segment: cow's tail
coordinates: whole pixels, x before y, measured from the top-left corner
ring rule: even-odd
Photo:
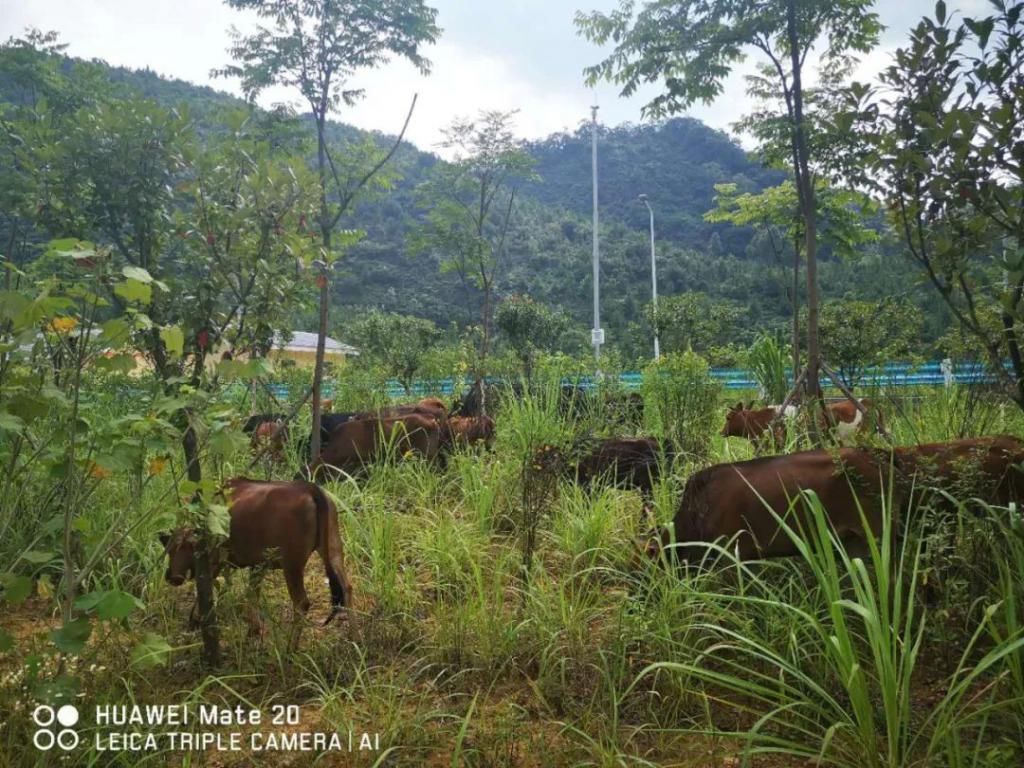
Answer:
[[[317,550],[323,562],[331,593],[331,611],[324,624],[330,623],[339,612],[351,605],[351,588],[345,575],[343,549],[338,527],[337,512],[333,504],[319,486],[310,482],[310,489],[316,508]]]

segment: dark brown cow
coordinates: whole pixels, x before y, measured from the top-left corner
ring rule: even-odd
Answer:
[[[282,568],[295,613],[296,623],[291,644],[297,643],[300,617],[308,610],[310,603],[304,584],[304,569],[309,558],[315,550],[323,562],[331,593],[332,608],[325,624],[331,621],[337,613],[351,605],[351,589],[344,567],[344,557],[335,506],[318,486],[307,482],[263,482],[235,477],[224,486],[230,501],[230,522],[228,539],[210,557],[215,577],[224,565],[250,569],[253,590],[258,593],[260,577],[265,568]],[[193,575],[196,539],[191,529],[184,528],[160,536],[170,561],[165,576],[170,585],[179,586]],[[249,605],[255,611],[256,600]]]
[[[377,418],[371,417],[355,419],[340,425],[332,434],[330,440],[322,450],[319,459],[308,468],[309,476],[315,478],[319,468],[325,465],[353,474],[383,456],[389,445],[398,458],[411,452],[428,459],[435,459],[439,457],[442,440],[442,429],[436,418],[420,413],[411,413],[405,415]]]
[[[647,502],[653,498],[653,489],[660,476],[660,459],[663,449],[656,438],[609,438],[600,440],[598,444],[585,453],[575,466],[576,480],[587,487],[599,478],[606,478],[617,487],[638,490]],[[672,453],[667,445],[665,453]]]
[[[840,449],[834,452],[817,450],[716,465],[697,472],[688,480],[674,521],[648,543],[648,554],[655,554],[673,539],[682,545],[673,548],[676,559],[698,563],[706,551],[705,547],[682,543],[695,542],[709,543],[738,536],[735,543],[741,560],[797,554],[793,541],[780,527],[772,511],[797,529],[809,530],[812,523],[804,498],[791,503],[803,490],[816,492],[836,533],[843,541],[864,543],[865,535],[860,512],[862,508],[872,533],[877,536],[881,530],[883,479],[887,476],[872,452],[856,449]]]
[[[488,448],[492,448],[496,431],[494,419],[488,416],[470,417],[454,416],[448,419],[448,427],[451,443],[457,446],[467,446],[482,443]]]

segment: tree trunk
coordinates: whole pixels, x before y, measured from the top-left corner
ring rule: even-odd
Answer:
[[[194,560],[194,573],[202,642],[202,658],[205,665],[211,668],[219,667],[219,629],[215,610],[213,578],[211,563],[211,542],[208,528],[204,525],[198,527],[198,540]],[[187,476],[190,481],[198,484],[202,478],[197,437],[190,419],[186,413],[187,423],[182,438],[182,444],[187,466]],[[194,500],[201,498],[201,492],[196,490]]]
[[[326,268],[323,273],[316,278],[320,289],[318,337],[314,373],[312,404],[311,460],[315,462],[319,457],[321,449],[320,433],[322,409],[322,386],[328,317],[329,285]]]
[[[800,264],[800,250],[797,243],[794,243],[793,275],[792,282],[792,353],[793,381],[795,382],[800,370],[800,337],[799,304]]]
[[[320,226],[323,248],[323,256],[325,264],[322,274],[318,276],[317,283],[320,289],[319,304],[319,322],[312,397],[312,420],[310,449],[312,463],[320,457],[321,445],[322,386],[328,316],[329,284],[327,273],[329,266],[327,260],[330,253],[331,237],[327,198],[327,162],[325,140],[325,111],[316,116],[318,139],[318,168],[320,187]]]
[[[821,403],[819,331],[819,311],[816,254],[816,214],[813,182],[809,162],[809,151],[803,112],[800,40],[797,33],[795,0],[787,0],[787,32],[791,58],[792,78],[793,129],[795,138],[796,160],[795,175],[804,226],[805,250],[807,265],[806,277],[808,313],[807,330],[807,364],[805,381],[805,389],[808,399]],[[812,432],[817,443],[821,443],[817,419],[813,413],[811,419]]]

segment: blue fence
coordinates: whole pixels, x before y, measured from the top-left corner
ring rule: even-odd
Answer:
[[[858,384],[862,387],[896,387],[946,384],[947,376],[940,361],[932,361],[916,366],[899,363],[868,369]],[[746,390],[757,389],[758,385],[749,371],[742,369],[712,368],[712,376],[730,390]],[[949,381],[961,384],[993,382],[993,375],[981,363],[962,363],[954,366]],[[452,396],[460,393],[469,387],[471,380],[460,381],[457,391],[455,379],[448,379],[439,381],[418,381],[414,383],[412,395],[440,394]],[[621,373],[619,380],[622,386],[629,390],[638,390],[642,383],[643,374],[639,372]],[[567,385],[576,385],[588,391],[598,386],[593,376],[582,376],[578,378],[567,378],[562,381]],[[405,391],[396,380],[387,381],[387,395],[394,398],[405,396]],[[289,387],[283,384],[271,384],[270,389],[279,400],[288,399]],[[333,386],[325,382],[323,393],[324,398],[332,398],[334,390]],[[501,383],[501,377],[490,377],[488,383]]]

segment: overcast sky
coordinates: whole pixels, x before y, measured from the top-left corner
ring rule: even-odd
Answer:
[[[522,137],[535,138],[575,127],[590,115],[589,106],[597,99],[600,120],[606,123],[639,122],[644,93],[628,100],[618,98],[615,87],[603,85],[592,91],[583,85],[582,68],[599,60],[602,51],[577,35],[572,21],[576,10],[611,10],[619,0],[433,0],[443,32],[439,43],[426,51],[434,66],[431,76],[424,77],[401,61],[358,77],[354,84],[365,88],[368,96],[357,106],[334,116],[359,127],[397,133],[414,92],[420,99],[407,136],[421,148],[436,151],[441,129],[457,116],[471,115],[479,109],[520,109],[516,126]],[[217,0],[0,0],[0,39],[21,34],[26,27],[58,31],[70,54],[135,68],[148,67],[158,73],[238,93],[236,81],[210,79],[209,70],[227,64],[228,28],[233,24],[244,27],[246,19]],[[858,68],[857,76],[866,80],[883,67],[894,48],[906,40],[909,27],[934,8],[933,0],[879,0],[876,7],[886,27],[881,46]],[[724,130],[751,106],[745,95],[741,69],[727,83],[725,94],[711,106],[697,105],[688,113]],[[948,0],[948,7],[970,13],[981,13],[986,0]],[[270,92],[262,102],[295,100],[288,92]]]

